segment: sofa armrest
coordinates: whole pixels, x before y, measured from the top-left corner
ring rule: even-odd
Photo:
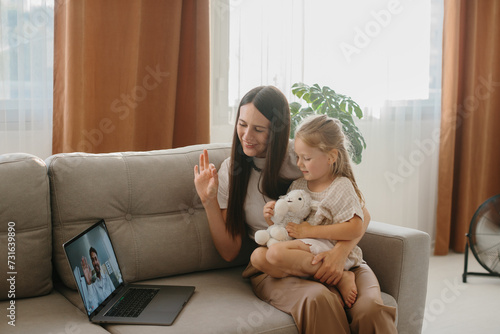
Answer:
[[[430,238],[427,233],[413,229],[379,222],[371,221],[367,230],[359,245],[363,251],[363,256],[378,278],[382,291],[389,294],[396,299],[398,306],[398,333],[421,333],[426,299],[430,250]]]

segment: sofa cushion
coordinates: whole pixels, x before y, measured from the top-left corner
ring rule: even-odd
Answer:
[[[131,326],[115,324],[104,325],[109,332],[118,334],[155,333],[180,333],[184,334],[195,333],[294,333],[298,332],[292,317],[257,298],[252,290],[249,280],[243,279],[241,275],[245,266],[232,268],[206,271],[140,282],[144,284],[177,285],[192,285],[196,287],[194,294],[172,326],[165,327],[159,326]],[[83,311],[83,304],[78,293],[65,287],[55,285],[57,289],[69,300]],[[382,292],[382,298],[385,305],[397,307],[394,298]]]
[[[242,278],[243,267],[215,270],[154,280],[146,282],[151,284],[192,285],[196,286],[196,291],[171,327],[151,326],[135,326],[117,325],[104,325],[109,332],[117,334],[124,334],[147,333],[151,334],[170,333],[194,334],[203,333],[221,334],[228,333],[298,333],[297,328],[291,316],[279,310],[256,297],[252,290],[249,280]]]
[[[7,322],[12,321],[7,317],[0,322],[0,333],[41,333],[45,334],[68,333],[103,334],[109,333],[100,326],[91,323],[86,315],[73,305],[59,293],[54,291],[46,296],[17,300],[16,303],[16,318],[14,327]],[[0,302],[0,309],[5,310],[9,305],[9,301]]]
[[[226,263],[219,255],[213,245],[205,212],[194,187],[194,167],[199,161],[199,156],[203,149],[208,147],[211,161],[218,167],[230,153],[230,144],[211,144],[159,151],[100,154],[69,153],[55,155],[47,159],[51,184],[51,197],[53,221],[54,264],[65,285],[75,288],[72,273],[63,253],[62,244],[101,218],[105,219],[125,281],[131,282],[209,269],[245,264],[248,260],[248,251],[243,251],[241,256],[232,263]]]
[[[0,252],[0,266],[4,279],[0,280],[0,300],[38,296],[49,293],[52,288],[52,274],[51,255],[52,251],[51,238],[51,225],[49,195],[49,185],[46,166],[43,160],[29,154],[17,153],[0,155],[0,244],[3,248]]]

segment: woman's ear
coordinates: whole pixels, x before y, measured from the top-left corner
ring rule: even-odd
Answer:
[[[336,149],[332,149],[329,153],[329,155],[328,162],[332,165],[337,161],[338,155],[338,150]]]

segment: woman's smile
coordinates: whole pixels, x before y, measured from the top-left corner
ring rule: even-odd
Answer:
[[[244,152],[247,156],[254,157],[265,157],[269,133],[270,121],[251,103],[244,105],[240,107],[240,114],[237,125],[237,133],[241,143]]]

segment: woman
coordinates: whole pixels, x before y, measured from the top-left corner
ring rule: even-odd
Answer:
[[[262,213],[265,203],[285,193],[291,182],[302,175],[296,166],[293,145],[289,145],[290,120],[289,107],[285,96],[273,86],[261,86],[253,89],[244,96],[239,105],[233,139],[231,157],[224,161],[219,171],[210,163],[207,151],[201,153],[199,166],[194,167],[195,186],[206,211],[212,236],[216,249],[227,262],[233,260],[239,253],[245,232],[253,239],[255,231],[267,228],[267,224]],[[254,292],[258,297],[279,309],[292,315],[300,333],[395,333],[395,309],[384,305],[381,299],[379,284],[371,269],[365,264],[353,269],[358,289],[357,301],[352,308],[345,310],[342,298],[334,286],[342,278],[344,264],[348,255],[358,242],[360,238],[350,241],[339,241],[332,250],[316,255],[312,263],[302,263],[303,267],[321,264],[314,276],[315,280],[308,280],[295,277],[276,279],[258,271],[249,264],[242,276],[250,278]],[[370,219],[369,213],[364,208],[365,230]]]

